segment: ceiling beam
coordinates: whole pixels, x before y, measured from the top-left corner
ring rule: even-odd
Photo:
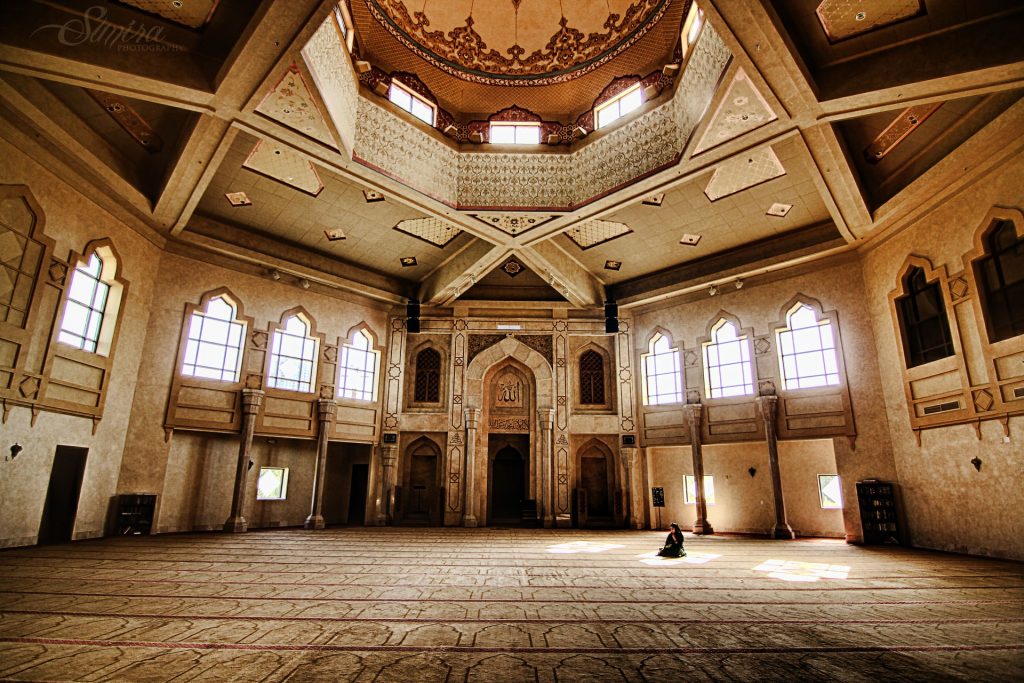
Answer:
[[[473,242],[431,274],[418,288],[417,297],[422,304],[435,306],[448,305],[490,271],[511,254],[512,250],[503,245],[497,245],[478,239]]]

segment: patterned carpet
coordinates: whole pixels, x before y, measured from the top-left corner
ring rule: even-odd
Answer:
[[[296,530],[122,538],[0,552],[0,679],[46,681],[564,681],[1001,681],[1024,680],[1024,565],[898,548],[861,548],[830,540],[773,541],[730,536],[686,537],[687,557],[671,560],[653,557],[663,532],[488,529],[353,528],[311,532]]]

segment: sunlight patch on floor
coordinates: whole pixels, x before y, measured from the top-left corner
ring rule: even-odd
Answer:
[[[785,581],[804,582],[813,582],[823,579],[847,579],[850,570],[849,566],[781,560],[767,560],[753,570],[767,572],[770,577]]]
[[[654,566],[671,566],[683,564],[704,564],[720,557],[720,554],[689,551],[687,551],[687,556],[679,558],[670,558],[658,556],[656,552],[645,553],[637,556],[643,564]]]

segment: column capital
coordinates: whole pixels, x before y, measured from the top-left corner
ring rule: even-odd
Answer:
[[[638,449],[635,447],[620,447],[620,454],[626,467],[631,468],[636,460]]]
[[[699,428],[702,423],[703,415],[703,404],[697,403],[695,404],[685,404],[683,407],[684,414],[691,427]]]
[[[334,399],[324,398],[320,398],[318,401],[318,414],[320,422],[328,422],[332,421],[335,414],[336,414],[337,404]]]
[[[265,391],[258,389],[243,388],[241,391],[242,397],[242,408],[244,413],[253,414],[258,413],[259,409],[262,405],[265,395]]]
[[[765,421],[774,424],[777,415],[778,401],[779,397],[776,395],[761,395],[755,399],[762,417]]]
[[[482,412],[480,408],[466,408],[464,412],[465,420],[467,429],[478,429],[480,425],[480,421]]]
[[[382,466],[385,468],[393,467],[397,459],[397,446],[388,444],[390,445],[381,446],[381,458]]]
[[[537,410],[539,426],[544,430],[549,430],[553,429],[555,414],[555,410],[551,408],[545,408]]]

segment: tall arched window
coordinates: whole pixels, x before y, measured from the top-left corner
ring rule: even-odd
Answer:
[[[225,296],[218,296],[208,302],[205,311],[195,311],[191,315],[183,365],[182,374],[201,378],[232,382],[238,382],[242,353],[242,345],[245,333],[245,323],[236,320],[237,306]]]
[[[938,281],[927,283],[924,269],[915,266],[910,268],[903,279],[903,295],[895,300],[904,346],[906,364],[908,369],[953,355],[954,349],[942,294]]]
[[[784,388],[790,390],[839,384],[839,380],[834,335],[830,320],[818,320],[812,308],[802,303],[797,303],[790,310],[786,317],[788,327],[778,330],[778,348]]]
[[[440,402],[440,381],[441,359],[440,353],[434,349],[428,348],[422,350],[417,354],[415,362],[415,375],[414,402],[435,403]]]
[[[642,355],[645,393],[645,404],[653,405],[683,402],[683,387],[678,350],[670,347],[669,340],[664,334],[656,333],[649,343],[649,352]]]
[[[1024,255],[1024,238],[1017,237],[1014,222],[1005,220],[998,223],[985,240],[986,255],[977,262],[977,273],[981,291],[987,329],[990,342],[1000,341],[1024,333]]]
[[[110,248],[100,248],[93,252],[90,258],[79,262],[72,274],[63,312],[58,339],[62,343],[74,346],[87,352],[105,355],[109,353],[113,332],[113,325],[120,300],[121,287],[114,279],[117,265],[116,258]]]
[[[274,331],[267,382],[269,387],[302,392],[313,392],[316,373],[316,363],[319,340],[310,336],[310,322],[300,313],[287,318],[282,327]]]
[[[604,358],[594,350],[587,350],[579,357],[579,370],[580,404],[587,405],[605,405],[605,397]]]
[[[338,391],[340,397],[345,398],[368,401],[374,400],[375,394],[375,384],[379,353],[373,348],[372,339],[368,332],[364,329],[359,329],[352,335],[351,344],[344,344],[339,364],[340,368]]]
[[[738,335],[734,324],[722,318],[711,329],[711,342],[704,342],[704,365],[706,393],[709,398],[720,398],[753,394],[752,370],[747,339],[746,335]]]

